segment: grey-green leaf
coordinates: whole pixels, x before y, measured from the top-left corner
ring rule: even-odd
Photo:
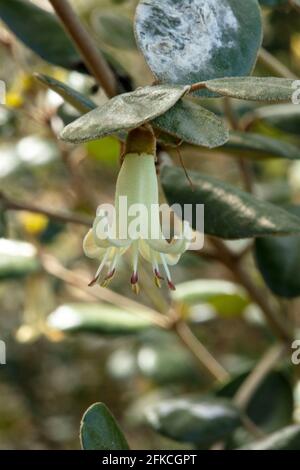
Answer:
[[[290,424],[292,420],[294,402],[293,397],[293,392],[290,379],[287,373],[279,371],[273,371],[266,376],[256,389],[247,405],[245,410],[247,414],[256,425],[266,433],[274,432],[281,428]],[[217,396],[229,399],[233,398],[243,382],[244,382],[250,370],[235,377],[217,391]],[[241,446],[244,442],[240,442]]]
[[[244,100],[263,101],[277,102],[282,101],[292,101],[292,96],[295,91],[293,87],[294,80],[281,78],[267,77],[234,77],[232,78],[226,78],[216,79],[205,82],[205,87],[209,90],[221,95]]]
[[[108,45],[120,49],[136,49],[136,45],[132,22],[130,19],[124,16],[119,13],[107,12],[101,12],[100,10],[100,14],[96,16],[93,20],[93,24],[96,32],[102,41]]]
[[[246,292],[238,285],[228,281],[208,279],[197,279],[197,280],[176,284],[176,291],[172,292],[172,297],[175,301],[185,303],[189,305],[196,305],[201,303],[205,303],[210,305],[219,313],[223,315],[237,314],[241,313],[250,302],[249,298]]]
[[[180,86],[158,85],[158,86],[139,88],[133,92],[128,93],[117,96],[107,102],[102,106],[95,109],[71,123],[62,131],[61,138],[66,141],[73,143],[79,143],[97,139],[108,135],[115,134],[122,130],[126,130],[135,128],[155,118],[164,113],[176,104],[176,103],[187,91],[190,87]]]
[[[224,147],[224,151],[233,154],[244,157],[256,159],[265,158],[283,158],[293,160],[300,159],[300,148],[297,146],[288,142],[271,137],[255,133],[235,131],[231,131],[230,136]]]
[[[94,403],[85,413],[82,419],[80,431],[81,445],[84,450],[128,450],[129,448],[128,444],[114,417],[106,406],[102,403]]]
[[[267,451],[282,450],[300,450],[300,425],[292,425],[279,430],[272,434],[261,440],[253,442],[240,448],[240,450],[263,450]]]
[[[163,82],[178,84],[190,84],[219,77],[242,76],[247,75],[252,71],[262,39],[262,26],[260,10],[256,0],[241,1],[237,0],[189,0],[185,1],[163,0],[142,0],[137,7],[136,18],[136,35],[138,44],[141,49],[150,68],[156,77]]]
[[[76,69],[82,61],[80,56],[76,49],[55,15],[35,5],[31,2],[23,0],[0,0],[0,17],[24,44],[31,49],[43,59],[49,63],[69,69]]]
[[[35,74],[35,77],[44,85],[54,91],[62,97],[65,101],[71,105],[81,113],[87,113],[98,106],[91,100],[79,92],[52,77],[42,74]]]
[[[180,204],[183,209],[184,204],[191,204],[193,208],[193,225],[196,229],[196,204],[205,204],[205,233],[226,239],[236,239],[272,235],[283,235],[300,233],[300,218],[274,205],[259,199],[227,183],[201,173],[189,171],[189,175],[193,183],[192,189],[183,170],[175,167],[165,167],[162,172],[162,183],[169,204]]]
[[[120,335],[133,334],[149,328],[153,325],[143,317],[143,312],[135,313],[128,312],[108,304],[96,303],[72,303],[62,305],[52,312],[48,318],[48,323],[50,327],[66,332],[86,332],[104,335]]]
[[[222,145],[229,139],[229,133],[222,120],[213,113],[202,107],[197,100],[189,98],[184,98],[177,102],[175,106],[167,112],[154,120],[153,124],[162,130],[167,132],[188,143],[211,148],[217,147]]]
[[[194,397],[182,397],[175,399],[165,400],[147,410],[146,415],[147,420],[154,429],[161,434],[177,441],[195,444],[202,447],[208,447],[216,442],[225,438],[231,434],[240,425],[240,415],[238,410],[229,401],[220,399],[206,399]]]
[[[300,236],[291,236],[289,237],[270,237],[257,239],[255,243],[255,256],[258,267],[268,287],[278,296],[288,298],[292,298],[300,296],[300,278],[299,274],[300,258]],[[287,210],[300,217],[300,206],[288,206]]]
[[[0,238],[0,279],[8,279],[21,277],[37,271],[40,267],[35,247],[30,243]]]

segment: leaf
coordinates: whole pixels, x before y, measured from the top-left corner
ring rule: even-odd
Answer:
[[[95,29],[102,42],[110,46],[115,47],[119,49],[136,49],[136,43],[132,23],[129,18],[123,15],[118,14],[111,12],[102,12],[94,18],[93,23]]]
[[[189,171],[189,175],[193,183],[192,189],[183,170],[175,167],[164,167],[161,175],[163,187],[169,204],[180,204],[184,211],[184,204],[191,204],[193,208],[193,215],[192,226],[196,228],[197,217],[196,219],[197,204],[205,204],[205,220],[204,229],[207,234],[227,239],[238,239],[270,235],[284,235],[300,233],[300,219],[281,208],[257,198],[227,183],[197,172]]]
[[[240,418],[239,411],[228,401],[220,399],[203,399],[195,397],[181,397],[179,398],[166,400],[161,402],[146,410],[146,418],[149,423],[156,431],[165,436],[180,442],[192,443],[202,447],[208,447],[231,434],[240,425]]]
[[[81,423],[80,431],[81,445],[84,450],[129,450],[128,444],[115,419],[107,407],[102,403],[96,403],[89,407],[83,416]]]
[[[235,77],[233,78],[228,78],[216,79],[205,82],[205,87],[209,90],[221,95],[244,100],[265,101],[277,102],[280,101],[292,101],[292,96],[295,91],[293,87],[294,80],[281,78],[267,77]]]
[[[78,68],[82,62],[81,57],[55,15],[45,10],[38,7],[31,2],[23,0],[0,0],[0,17],[21,41],[43,59],[49,63],[73,70]]]
[[[231,131],[229,140],[224,147],[225,152],[233,153],[243,157],[258,158],[284,158],[292,160],[300,159],[300,149],[299,147],[288,142],[259,134],[246,132]]]
[[[52,77],[42,74],[35,74],[36,79],[48,88],[49,88],[61,96],[65,101],[71,105],[81,113],[87,113],[98,106],[91,100],[82,94],[63,83],[59,81]]]
[[[290,424],[292,420],[293,408],[293,392],[290,382],[285,373],[276,371],[268,374],[259,386],[253,395],[246,409],[246,413],[254,422],[260,428],[267,433],[275,431]],[[217,397],[232,398],[246,378],[249,373],[244,373],[232,379],[228,384],[219,389],[217,393]]]
[[[142,0],[137,7],[135,24],[137,41],[152,72],[159,81],[176,84],[191,84],[219,77],[242,76],[247,75],[252,71],[262,39],[262,25],[260,11],[256,0],[250,0],[241,2],[234,0],[191,0],[184,2],[169,0]]]
[[[133,92],[120,95],[106,102],[103,106],[99,107],[76,120],[63,129],[61,137],[65,141],[73,143],[79,143],[97,139],[120,131],[137,127],[151,120],[170,109],[187,91],[189,87],[179,86],[158,85],[158,86],[139,88]]]
[[[270,7],[275,7],[288,4],[289,0],[259,0],[259,3],[262,5]]]
[[[300,236],[289,236],[291,237],[269,238],[265,238],[257,239],[255,243],[255,257],[257,265],[266,283],[273,293],[281,297],[288,298],[292,298],[300,296],[300,279],[299,275],[300,255]],[[288,211],[300,217],[300,206],[287,206]]]
[[[277,104],[279,105],[264,106],[256,109],[245,116],[245,121],[247,118],[251,118],[251,125],[253,121],[261,120],[279,129],[284,132],[290,133],[299,136],[300,120],[300,106],[296,106],[293,104]]]
[[[172,292],[172,298],[177,302],[181,302],[190,305],[196,305],[202,303],[208,304],[213,307],[219,314],[228,315],[241,313],[249,303],[249,298],[245,291],[238,285],[228,281],[224,281],[208,279],[201,279],[199,280],[189,281],[176,285],[176,291]]]
[[[157,384],[161,385],[188,384],[195,386],[199,386],[199,382],[203,378],[199,376],[197,366],[190,353],[182,345],[178,339],[174,334],[157,329],[151,329],[141,333],[138,338],[141,345],[137,353],[137,363],[140,374]]]
[[[158,128],[171,134],[186,142],[196,145],[200,145],[211,148],[223,145],[229,139],[229,134],[222,120],[213,113],[204,108],[195,100],[189,98],[185,98],[178,101],[176,105],[164,114],[154,120],[153,123]]]
[[[98,303],[72,303],[62,305],[52,312],[48,318],[48,323],[50,327],[61,330],[65,332],[86,332],[107,335],[123,335],[136,333],[153,326],[152,324],[137,314],[127,312],[111,305]],[[141,310],[140,314],[144,313]]]
[[[293,425],[284,428],[272,434],[261,440],[251,443],[240,448],[240,450],[262,450],[266,451],[283,450],[300,450],[300,425]]]
[[[35,247],[30,243],[0,238],[0,279],[8,279],[22,277],[39,270],[39,264]]]

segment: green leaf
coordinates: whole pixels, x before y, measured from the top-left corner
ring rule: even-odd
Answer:
[[[255,392],[246,408],[246,413],[261,429],[267,433],[275,431],[290,424],[292,420],[293,408],[293,393],[290,381],[285,373],[276,371],[267,375]],[[217,393],[217,397],[231,398],[235,395],[239,388],[246,378],[249,373],[244,373],[234,378],[227,384],[219,389]]]
[[[238,285],[228,281],[215,280],[209,279],[202,279],[182,283],[176,285],[176,291],[172,292],[172,298],[177,302],[182,302],[191,305],[196,305],[202,303],[208,304],[214,308],[219,314],[226,315],[238,314],[242,313],[246,306],[249,305],[249,298],[246,292]]]
[[[34,74],[38,81],[39,81],[48,88],[49,88],[61,96],[65,101],[71,105],[81,113],[86,113],[97,107],[95,103],[81,93],[73,89],[67,85],[53,78],[43,74]]]
[[[173,106],[187,91],[189,87],[179,86],[158,85],[158,86],[139,88],[133,92],[120,95],[108,101],[102,106],[95,109],[71,123],[62,131],[61,138],[66,141],[73,143],[79,143],[97,139],[111,134],[115,134],[122,130],[126,130],[137,127],[147,122],[164,113]]]
[[[205,399],[194,397],[181,397],[176,399],[171,399],[163,401],[146,410],[146,419],[156,431],[165,436],[180,442],[192,443],[202,447],[208,447],[216,442],[225,438],[233,432],[240,425],[240,418],[239,411],[229,401],[220,399]]]
[[[125,311],[108,304],[94,303],[72,303],[62,305],[52,312],[48,318],[48,323],[50,327],[66,332],[86,332],[104,335],[123,335],[136,333],[151,327],[153,325],[141,316],[142,311],[136,314]]]
[[[229,134],[222,120],[213,113],[202,107],[197,100],[189,98],[184,98],[177,102],[177,104],[167,112],[154,120],[152,123],[160,129],[169,133],[186,142],[211,148],[223,145],[229,139]]]
[[[262,121],[268,123],[268,124],[277,128],[284,132],[290,133],[299,136],[300,120],[300,106],[296,106],[293,104],[277,104],[279,105],[264,106],[256,109],[245,116],[246,122],[249,118],[251,123],[258,121]]]
[[[109,12],[102,12],[93,20],[93,24],[97,34],[103,42],[110,46],[115,47],[119,49],[136,49],[136,43],[132,23],[130,19],[118,13]]]
[[[25,276],[31,273],[38,271],[39,267],[39,262],[37,256],[37,252],[34,246],[30,243],[0,238],[0,279],[12,279]]]
[[[129,450],[128,444],[115,419],[107,407],[102,403],[94,403],[85,413],[82,419],[80,431],[81,445],[84,450]]]
[[[239,449],[241,450],[262,450],[266,451],[283,450],[300,450],[300,425],[293,425],[284,428],[270,435],[263,439],[244,446]]]
[[[225,144],[224,149],[225,153],[235,154],[239,156],[258,159],[265,158],[283,158],[293,160],[300,159],[300,149],[299,147],[288,142],[259,134],[247,132],[231,131],[229,141]]]
[[[273,293],[281,297],[292,298],[300,296],[300,279],[299,275],[300,255],[300,236],[291,236],[289,237],[272,237],[257,239],[255,243],[255,256],[258,267],[266,283]],[[293,214],[300,217],[300,206],[290,206],[286,208]]]
[[[162,385],[187,384],[199,386],[199,381],[203,378],[199,376],[199,372],[192,356],[180,342],[174,333],[165,332],[160,329],[151,329],[141,333],[138,337],[139,342],[141,345],[137,353],[137,363],[140,374],[157,384]]]
[[[262,5],[270,7],[275,7],[283,5],[287,5],[289,1],[290,0],[259,0],[259,3]]]
[[[69,69],[77,69],[82,61],[79,54],[55,15],[38,7],[31,2],[23,0],[0,0],[0,17],[21,41],[43,59],[49,63]]]
[[[191,84],[219,77],[242,76],[247,75],[252,71],[262,39],[262,25],[260,11],[256,0],[241,1],[237,0],[191,0],[184,2],[169,0],[142,0],[137,7],[136,16],[136,35],[138,44],[141,49],[150,68],[159,81],[177,84]]]
[[[228,78],[216,79],[205,82],[205,87],[209,90],[221,95],[244,100],[265,101],[277,102],[282,101],[292,101],[292,96],[295,91],[293,87],[294,80],[281,78],[267,77],[236,77],[234,78]]]
[[[197,204],[205,204],[205,233],[226,239],[238,239],[270,235],[286,235],[300,233],[300,219],[294,215],[274,205],[256,198],[227,183],[197,172],[189,171],[189,175],[193,183],[192,189],[183,170],[175,167],[164,167],[161,175],[163,187],[169,204],[180,204],[184,211],[184,204],[191,204],[193,208],[193,225],[196,229],[196,218]]]

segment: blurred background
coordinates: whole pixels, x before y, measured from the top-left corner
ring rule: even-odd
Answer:
[[[218,388],[175,336],[130,317],[127,322],[119,319],[123,312],[88,293],[85,281],[93,276],[97,265],[83,256],[82,240],[88,228],[85,224],[67,223],[11,205],[1,198],[0,241],[0,339],[6,342],[6,365],[0,365],[0,449],[79,449],[78,429],[82,414],[94,401],[104,402],[118,419],[133,449],[179,449],[182,445],[154,433],[144,419],[144,408],[164,398],[191,392],[230,395],[233,390]],[[70,212],[87,219],[93,217],[98,204],[112,200],[119,167],[120,143],[112,137],[78,146],[68,146],[56,138],[59,131],[78,116],[77,111],[32,76],[36,72],[46,74],[66,83],[101,104],[105,98],[90,77],[77,71],[69,71],[49,65],[22,44],[5,25],[0,24],[0,76],[7,88],[6,105],[0,107],[0,188],[9,200],[36,205],[54,212]],[[193,326],[193,330],[206,346],[237,379],[244,377],[272,341],[272,337],[257,306],[253,305],[244,290],[235,284],[231,274],[219,263],[187,253],[173,270],[173,276],[178,288],[171,298],[165,287],[157,294],[147,265],[142,268],[142,287],[138,302],[165,312],[169,301],[177,303]],[[122,69],[125,87],[151,84],[153,79],[135,44],[132,23],[136,0],[72,0],[72,4],[96,40]],[[251,404],[251,414],[264,430],[273,431],[300,417],[300,388],[294,386],[288,360],[286,365],[266,378]],[[257,195],[276,202],[300,202],[300,163],[281,159],[273,159],[254,163],[261,153],[252,151]],[[264,12],[265,47],[296,74],[300,75],[300,16],[287,9],[273,10],[266,8]],[[257,113],[254,103],[235,102],[235,111],[256,132],[299,145],[300,113],[266,112]],[[187,168],[198,169],[241,186],[233,148],[211,152],[186,146],[181,151]],[[126,258],[110,288],[120,295],[132,298]],[[269,295],[249,253],[245,262],[254,281]],[[183,282],[198,280],[196,299],[188,296]],[[210,99],[208,106],[222,115],[222,105]],[[249,241],[230,243],[233,250],[245,249]],[[264,75],[269,72],[259,65],[255,74]],[[48,1],[32,2],[50,10]],[[178,163],[178,155],[172,148],[169,155]],[[297,300],[293,300],[293,309],[297,312]],[[244,436],[236,436],[243,443]]]

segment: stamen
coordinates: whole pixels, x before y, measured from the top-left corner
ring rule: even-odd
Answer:
[[[88,285],[90,287],[94,285],[99,279],[100,275],[107,260],[109,253],[110,250],[108,249],[105,253],[103,258],[96,273],[94,278],[92,280]]]
[[[159,271],[159,267],[157,261],[155,253],[154,254],[153,250],[150,250],[150,256],[151,258],[153,271],[154,275],[154,279],[155,283],[158,288],[161,288],[161,285],[160,280],[164,280]]]
[[[164,269],[166,273],[167,278],[167,282],[169,289],[173,291],[177,289],[176,288],[172,281],[169,269],[167,263],[165,259],[165,257],[161,252],[160,255]]]
[[[111,262],[108,272],[101,285],[103,287],[107,287],[110,282],[113,278],[115,274],[116,270],[117,263],[119,259],[120,253],[120,252],[121,251],[117,250]]]
[[[164,280],[164,278],[160,273],[158,270],[158,269],[155,268],[154,271],[154,273],[157,279],[162,280]]]
[[[109,272],[101,284],[102,287],[107,287],[112,279],[113,279],[114,276],[116,271],[114,268],[113,270],[109,271]]]

